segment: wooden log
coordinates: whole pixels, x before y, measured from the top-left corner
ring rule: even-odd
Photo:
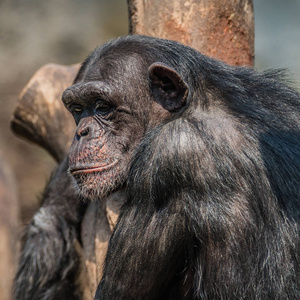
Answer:
[[[71,85],[79,68],[79,65],[67,66],[52,64],[47,64],[38,70],[33,76],[20,94],[19,99],[15,107],[11,123],[12,130],[19,136],[39,145],[45,149],[58,161],[62,160],[69,148],[75,127],[73,119],[69,112],[65,109],[61,99],[62,91]]]
[[[241,65],[252,66],[254,61],[254,21],[253,4],[252,0],[225,0],[221,1],[217,0],[174,0],[170,1],[166,0],[150,0],[146,1],[140,0],[128,0],[129,14],[130,23],[129,28],[131,34],[141,34],[179,41],[196,49],[204,54],[221,60],[232,65]]]
[[[121,207],[125,201],[126,197],[124,190],[119,190],[101,201],[97,202],[92,202],[87,209],[82,224],[82,232],[81,236],[82,240],[84,256],[85,266],[88,279],[87,281],[88,291],[84,290],[85,300],[94,298],[92,297],[95,293],[99,282],[102,276],[103,264],[107,250],[109,240],[114,227],[116,224],[118,215]],[[88,294],[90,298],[87,297]]]

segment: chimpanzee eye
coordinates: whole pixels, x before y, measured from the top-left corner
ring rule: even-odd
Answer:
[[[95,109],[97,113],[102,115],[106,115],[112,111],[113,109],[113,107],[109,104],[106,102],[102,101],[98,101],[95,106]]]
[[[71,108],[69,108],[72,113],[72,114],[77,115],[82,113],[83,109],[84,108],[80,105],[78,104],[74,104],[69,107]]]

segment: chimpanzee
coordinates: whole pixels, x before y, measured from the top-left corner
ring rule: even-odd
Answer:
[[[69,170],[82,197],[97,201],[116,190],[126,188],[126,200],[111,238],[105,262],[104,273],[94,299],[300,299],[300,241],[299,234],[300,198],[300,95],[284,83],[284,74],[280,71],[258,72],[250,68],[234,67],[207,57],[192,49],[177,42],[142,36],[129,36],[116,39],[95,50],[83,64],[72,86],[63,93],[63,102],[74,117],[77,128],[69,154]],[[81,299],[75,284],[78,257],[69,240],[77,238],[83,208],[77,200],[59,204],[47,200],[29,228],[29,232],[35,226],[39,227],[40,240],[49,239],[47,251],[30,236],[25,244],[16,281],[15,299]],[[50,183],[58,189],[66,188],[65,183],[54,182],[58,175]],[[56,248],[65,249],[64,254],[55,255]]]

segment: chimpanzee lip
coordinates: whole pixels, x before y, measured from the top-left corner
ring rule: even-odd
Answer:
[[[117,162],[118,161],[115,161],[109,164],[102,165],[90,167],[84,166],[75,166],[70,168],[69,171],[72,175],[80,174],[82,173],[86,173],[101,172],[109,169],[114,166]]]

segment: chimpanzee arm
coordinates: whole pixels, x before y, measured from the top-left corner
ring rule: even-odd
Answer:
[[[42,206],[35,215],[28,227],[26,232],[25,239],[20,258],[18,270],[14,284],[14,300],[21,300],[82,299],[80,289],[76,286],[80,264],[79,246],[79,229],[82,215],[84,210],[84,206],[73,190],[71,181],[67,173],[68,165],[65,159],[61,164],[56,172],[52,177],[44,193]]]
[[[128,206],[123,208],[123,212],[121,216],[111,239],[105,264],[105,270],[103,278],[98,287],[95,299],[100,300],[107,299],[169,299],[176,299],[182,297],[179,293],[178,285],[182,285],[181,293],[187,293],[183,285],[184,280],[182,277],[185,270],[185,246],[189,237],[185,224],[185,217],[181,211],[180,203],[174,199],[175,201],[167,207],[156,209],[150,206],[146,207],[132,207]],[[172,295],[172,287],[176,287],[176,295]]]

